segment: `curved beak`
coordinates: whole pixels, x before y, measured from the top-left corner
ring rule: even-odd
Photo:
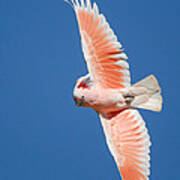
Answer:
[[[84,104],[82,99],[75,97],[73,97],[73,98],[75,102],[76,106],[80,107],[84,106],[82,105]]]

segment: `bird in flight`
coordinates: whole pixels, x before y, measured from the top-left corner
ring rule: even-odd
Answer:
[[[145,123],[137,108],[141,108],[154,111],[161,111],[162,105],[162,101],[161,90],[154,75],[151,75],[140,81],[132,85],[131,86],[130,78],[129,65],[127,61],[127,56],[123,51],[121,43],[118,41],[116,36],[110,27],[103,14],[99,13],[96,3],[91,4],[90,0],[66,0],[74,9],[78,22],[84,56],[89,73],[77,80],[73,93],[75,104],[80,107],[89,107],[94,109],[99,115],[106,138],[106,142],[119,170],[123,180],[148,180],[150,173],[150,155],[149,157],[151,143]]]

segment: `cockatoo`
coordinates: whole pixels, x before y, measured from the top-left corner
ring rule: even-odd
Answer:
[[[161,90],[154,75],[151,75],[131,86],[130,78],[129,65],[127,61],[128,57],[123,51],[122,46],[118,41],[116,36],[110,27],[103,14],[99,13],[96,3],[91,4],[90,0],[70,0],[66,0],[74,9],[78,22],[84,56],[88,68],[89,74],[86,75],[78,79],[73,92],[73,96],[77,106],[93,108],[99,115],[105,134],[107,144],[120,172],[121,176],[123,180],[148,180],[150,173],[150,155],[149,157],[151,143],[145,123],[137,108],[142,108],[154,111],[161,111],[162,105],[162,101]]]

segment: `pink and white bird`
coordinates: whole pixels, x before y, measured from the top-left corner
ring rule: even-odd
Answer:
[[[150,175],[150,162],[149,149],[151,144],[145,123],[142,117],[136,108],[142,108],[154,111],[161,111],[162,103],[161,90],[155,77],[151,75],[133,85],[131,85],[130,79],[129,66],[127,62],[127,56],[123,51],[122,46],[118,41],[116,36],[110,27],[103,14],[99,13],[96,3],[91,4],[90,0],[75,0],[67,1],[74,9],[78,22],[81,38],[82,48],[87,65],[89,74],[78,79],[73,92],[75,102],[79,106],[92,108],[99,114],[106,138],[107,144],[120,172],[121,176],[123,180],[149,180],[148,176]]]

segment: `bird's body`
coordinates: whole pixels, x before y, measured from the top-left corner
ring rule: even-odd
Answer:
[[[154,92],[158,91],[159,94],[159,89],[158,85],[155,89],[152,90],[147,87],[143,86],[132,86],[124,88],[116,89],[112,89],[110,88],[106,89],[101,86],[97,85],[96,85],[92,82],[89,83],[92,85],[88,86],[88,84],[80,87],[80,83],[85,84],[86,79],[90,77],[86,76],[80,78],[79,82],[74,89],[73,95],[78,106],[89,107],[93,108],[96,112],[103,114],[105,116],[112,112],[115,112],[120,111],[124,109],[131,108],[135,108],[147,102]],[[151,78],[156,83],[154,76],[151,75],[148,79]],[[158,108],[160,108],[161,107],[156,107],[158,112]]]
[[[122,94],[121,90],[117,90],[109,89],[104,90],[104,89],[100,87],[92,86],[91,88],[83,89],[80,88],[80,91],[78,88],[74,90],[74,97],[78,97],[79,95],[84,97],[83,102],[83,106],[87,107],[91,107],[97,112],[109,112],[115,109],[119,109],[120,107],[117,106],[118,102],[120,104],[121,102],[123,108],[125,104],[125,100]]]
[[[87,0],[85,4],[84,0],[71,0],[70,3],[75,11],[79,26],[83,51],[89,72],[89,74],[78,79],[73,92],[75,102],[79,106],[92,108],[99,114],[106,138],[108,146],[114,158],[123,180],[148,180],[150,164],[149,163],[150,158],[149,154],[150,140],[144,121],[136,108],[142,108],[157,111],[161,110],[162,103],[161,90],[155,77],[151,75],[135,84],[131,86],[130,79],[129,66],[126,61],[127,57],[122,49],[122,45],[118,42],[116,37],[103,15],[101,15],[95,2],[92,7],[90,0]]]

